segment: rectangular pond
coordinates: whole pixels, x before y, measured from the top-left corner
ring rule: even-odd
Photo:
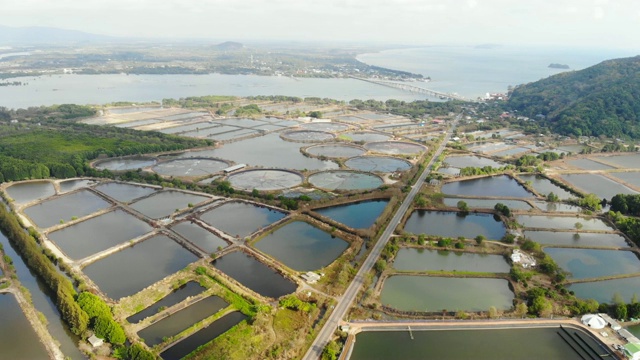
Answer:
[[[226,315],[204,328],[187,337],[161,353],[160,356],[163,360],[178,360],[183,358],[201,346],[206,344],[213,340],[247,318],[247,316],[237,311]]]
[[[59,183],[60,193],[64,193],[69,192],[74,190],[91,186],[97,183],[93,180],[87,179],[78,179],[76,180],[72,180],[62,181]]]
[[[574,159],[566,161],[569,165],[585,170],[608,170],[614,168],[614,167],[607,165],[601,163],[590,159],[584,158],[579,159]]]
[[[610,179],[598,174],[565,174],[560,176],[569,183],[587,193],[594,193],[600,198],[605,198],[609,200],[617,194],[635,194],[639,193]]]
[[[624,237],[620,235],[611,233],[579,233],[577,237],[575,232],[534,231],[526,231],[525,235],[528,238],[543,245],[549,245],[593,247],[629,247]]]
[[[474,359],[507,359],[514,360],[549,359],[579,360],[588,359],[595,354],[611,354],[610,350],[606,349],[581,330],[566,328],[569,334],[559,335],[563,330],[558,327],[515,328],[497,328],[429,330],[420,331],[413,329],[411,336],[406,329],[398,331],[366,331],[358,334],[350,360],[374,360],[417,359],[428,360],[432,359],[445,360]],[[578,345],[585,345],[593,349],[587,352]],[[570,338],[571,346],[563,339]]]
[[[479,156],[473,155],[465,155],[461,156],[449,156],[444,159],[443,163],[447,164],[451,167],[461,168],[470,167],[477,167],[481,168],[487,166],[497,168],[507,165],[504,163],[500,162],[487,158]]]
[[[527,228],[561,229],[564,230],[572,230],[576,229],[576,224],[581,223],[581,230],[610,231],[615,230],[610,227],[602,220],[598,218],[587,218],[572,216],[552,216],[532,215],[528,215],[516,215],[515,217],[517,222]]]
[[[200,215],[200,219],[206,223],[232,236],[243,238],[266,226],[271,224],[287,216],[282,212],[244,202],[228,202],[212,209]]]
[[[393,263],[394,268],[401,271],[454,271],[477,272],[506,273],[510,272],[510,266],[502,255],[488,254],[470,253],[424,249],[406,248],[401,248],[398,252]]]
[[[195,296],[203,292],[205,289],[197,283],[193,281],[191,281],[172,292],[160,300],[141,311],[134,314],[128,317],[127,320],[130,323],[136,323],[146,318],[156,314],[166,308],[168,308],[181,302],[190,297]]]
[[[443,185],[441,191],[446,194],[453,195],[471,196],[480,197],[507,197],[524,198],[533,197],[533,194],[529,192],[515,180],[505,175],[494,176],[475,179],[458,181],[447,183]]]
[[[558,266],[569,273],[572,279],[583,279],[612,276],[623,274],[634,273],[640,272],[640,260],[632,251],[590,249],[562,248],[550,248],[548,247],[543,250],[547,254],[556,262]]]
[[[488,311],[491,306],[504,310],[511,308],[514,295],[509,286],[509,282],[503,279],[483,278],[466,278],[396,275],[386,279],[380,296],[382,304],[403,311],[416,311],[441,312],[444,308],[448,311]]]
[[[296,290],[297,285],[266,265],[262,263],[255,258],[242,252],[233,252],[212,261],[212,265],[248,288],[263,296],[274,298],[278,298],[284,295],[292,293]]]
[[[9,293],[2,293],[0,296],[0,358],[7,359],[48,359],[49,357],[46,349],[24,314],[14,295]]]
[[[303,271],[316,270],[325,267],[331,263],[337,258],[349,247],[349,243],[343,240],[323,231],[303,221],[293,221],[268,234],[254,244],[255,247],[275,258],[287,266],[297,271]]]
[[[505,235],[506,231],[505,225],[500,221],[495,219],[493,215],[489,214],[480,214],[470,213],[465,216],[455,212],[429,211],[423,210],[414,210],[407,220],[404,226],[404,231],[415,234],[425,234],[439,236],[456,238],[460,236],[467,238],[474,238],[478,235],[482,235],[489,239],[500,239]]]
[[[47,237],[72,259],[81,259],[140,236],[151,231],[152,227],[145,222],[126,212],[120,209],[115,210],[95,217],[66,228],[49,233]]]
[[[381,215],[389,201],[390,200],[385,199],[383,200],[377,200],[365,201],[340,205],[317,209],[312,210],[317,213],[355,229],[367,229],[372,226],[380,215]]]
[[[592,282],[587,282],[571,284],[567,286],[567,289],[573,291],[577,297],[584,299],[594,299],[600,303],[614,304],[613,298],[615,294],[619,294],[624,299],[626,303],[630,303],[634,295],[640,295],[640,277],[630,277],[628,278],[616,279]]]
[[[628,154],[618,155],[598,157],[600,161],[611,164],[618,167],[623,168],[631,169],[640,167],[640,154],[636,153],[632,153]]]
[[[522,174],[517,176],[523,181],[527,182],[531,182],[531,187],[537,192],[541,195],[545,196],[549,194],[549,193],[553,193],[558,196],[558,198],[562,200],[566,200],[570,198],[575,198],[576,196],[551,182],[550,180],[542,176],[537,175],[533,174]]]
[[[640,172],[635,171],[637,172],[625,172],[613,173],[609,173],[609,175],[613,177],[621,180],[633,186],[640,187]]]
[[[194,324],[207,318],[213,315],[222,309],[228,306],[228,303],[218,296],[211,296],[197,302],[158,321],[138,332],[138,334],[148,346],[152,347],[163,342],[163,338],[174,336],[185,330]]]
[[[93,280],[100,289],[113,299],[117,299],[134,294],[169,275],[177,272],[198,259],[196,256],[165,235],[157,235],[131,247],[125,249],[93,263],[84,268],[83,272]]]
[[[24,213],[40,228],[47,228],[60,223],[72,220],[75,217],[80,218],[95,212],[108,208],[111,204],[88,190],[82,190],[50,200],[46,200],[40,203],[24,209]]]
[[[557,202],[537,201],[533,201],[537,208],[545,212],[566,212],[577,213],[582,212],[582,208],[578,206]]]
[[[157,191],[157,189],[138,185],[113,182],[99,184],[94,189],[120,202],[127,203],[137,198],[149,195]]]
[[[190,204],[195,206],[200,203],[210,199],[209,197],[176,191],[163,191],[138,201],[132,204],[131,208],[153,219],[156,219],[171,215],[173,213],[178,209],[182,209],[187,208]]]
[[[186,221],[172,226],[171,230],[184,237],[205,252],[212,253],[229,245],[227,242],[218,236],[196,224]]]
[[[504,199],[503,200],[483,199],[461,198],[452,198],[448,197],[443,199],[444,205],[451,207],[457,207],[457,203],[460,201],[464,201],[471,208],[482,208],[493,209],[497,203],[501,203],[507,206],[512,210],[530,210],[532,207],[528,203],[524,201]]]

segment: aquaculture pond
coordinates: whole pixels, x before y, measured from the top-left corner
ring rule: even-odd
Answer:
[[[110,182],[100,184],[95,187],[96,190],[118,201],[126,203],[138,198],[149,195],[157,191],[157,189],[138,185],[124,183]]]
[[[609,200],[617,194],[635,194],[639,193],[610,179],[598,174],[565,174],[560,176],[571,184],[587,193],[594,193],[600,198],[605,198]]]
[[[4,359],[48,359],[48,352],[31,326],[14,295],[9,293],[0,293],[0,357]]]
[[[577,226],[582,230],[607,231],[614,231],[604,221],[598,218],[585,218],[573,216],[552,216],[532,215],[523,215],[517,215],[515,216],[517,223],[527,228],[555,229],[568,230],[576,230],[576,224],[581,223]]]
[[[594,299],[600,303],[614,303],[613,298],[615,294],[619,294],[624,299],[626,303],[630,303],[634,295],[640,296],[640,277],[630,277],[626,278],[589,282],[582,282],[568,285],[567,289],[575,292],[576,296],[583,299]]]
[[[379,156],[360,156],[348,159],[345,163],[346,166],[354,170],[387,173],[405,171],[411,169],[412,165],[411,163],[405,160],[391,157]]]
[[[163,342],[163,338],[174,336],[198,322],[203,320],[213,315],[228,305],[223,299],[217,296],[211,296],[197,302],[158,321],[138,332],[138,334],[145,342],[150,347],[154,346]]]
[[[81,259],[140,236],[151,231],[152,227],[145,222],[122,210],[118,209],[92,218],[77,224],[50,233],[46,236],[72,259]]]
[[[339,135],[340,139],[348,140],[356,142],[382,142],[387,140],[391,138],[391,136],[386,134],[379,133],[373,132],[348,132]]]
[[[211,159],[178,159],[160,163],[153,167],[153,171],[161,175],[168,176],[175,176],[198,177],[205,176],[220,172],[229,166],[229,163],[224,161]]]
[[[491,306],[505,310],[511,308],[514,295],[509,286],[509,282],[503,279],[483,278],[466,278],[397,275],[389,277],[385,280],[381,294],[381,304],[405,311],[417,311],[440,312],[444,309],[451,311],[488,311]]]
[[[234,188],[250,191],[256,190],[263,191],[271,191],[287,189],[300,185],[304,179],[300,174],[291,171],[274,169],[253,169],[234,173],[228,177],[228,180]]]
[[[331,158],[348,158],[361,155],[367,152],[364,148],[355,146],[342,144],[322,144],[310,147],[305,150],[308,153],[317,156],[325,156]]]
[[[159,301],[151,305],[145,309],[128,317],[127,320],[130,323],[136,323],[146,318],[156,314],[164,309],[171,307],[183,301],[189,297],[195,296],[203,292],[205,289],[197,283],[193,281],[191,281],[183,285],[166,296]]]
[[[308,181],[310,183],[314,186],[322,189],[333,190],[368,190],[377,188],[385,183],[379,176],[372,174],[352,171],[338,170],[333,171],[319,172],[309,176]]]
[[[500,200],[488,199],[458,198],[444,198],[443,201],[444,205],[452,207],[457,207],[458,201],[463,201],[467,204],[469,208],[484,208],[493,209],[497,203],[501,203],[507,206],[512,210],[529,210],[532,208],[526,201],[504,199]]]
[[[24,209],[24,213],[40,228],[47,228],[51,226],[69,221],[75,218],[80,218],[98,211],[108,208],[111,204],[95,194],[87,190],[81,190],[76,192],[49,200],[46,200],[40,203]]]
[[[22,286],[29,290],[32,302],[36,310],[40,312],[47,321],[46,327],[49,332],[60,345],[60,348],[65,355],[75,359],[82,359],[87,358],[77,349],[77,344],[80,339],[70,331],[68,327],[61,319],[60,313],[55,304],[55,295],[49,291],[47,285],[41,280],[26,265],[23,259],[16,251],[12,243],[11,244],[4,234],[0,233],[0,243],[3,247],[4,253],[12,259],[14,268]],[[23,332],[13,332],[17,336],[23,337]],[[0,309],[7,307],[0,304]],[[0,353],[0,358],[4,358],[1,352]]]
[[[94,166],[100,170],[106,169],[112,171],[121,171],[134,170],[149,167],[154,165],[157,163],[157,159],[146,158],[139,158],[135,159],[113,159],[99,162]]]
[[[247,318],[247,316],[237,311],[226,315],[204,328],[198,331],[169,348],[161,353],[160,356],[163,360],[177,360],[181,359],[201,346],[204,345],[213,340]]]
[[[135,202],[131,206],[131,208],[153,219],[156,219],[171,215],[178,209],[182,209],[187,208],[190,204],[194,206],[205,201],[210,199],[209,197],[176,191],[161,191],[151,196]]]
[[[547,254],[556,262],[558,266],[569,273],[571,279],[582,279],[603,277],[640,272],[640,261],[636,255],[630,251],[591,249],[559,248],[552,248],[548,247],[543,250]]]
[[[280,138],[278,133],[272,133],[264,136],[242,140],[224,145],[220,148],[209,150],[197,151],[193,151],[182,154],[181,157],[216,157],[253,166],[259,166],[273,168],[321,170],[338,168],[337,163],[330,161],[324,161],[314,158],[304,156],[300,151],[301,143],[286,141]]]
[[[598,157],[597,159],[600,161],[611,164],[620,168],[633,169],[640,168],[640,154],[634,153],[629,154]]]
[[[365,148],[373,152],[375,152],[390,155],[417,155],[427,150],[424,146],[418,144],[406,142],[394,141],[385,141],[383,142],[373,142],[365,144]]]
[[[91,186],[97,183],[93,180],[87,179],[75,179],[77,180],[72,180],[62,181],[59,183],[60,193],[64,193],[72,191],[78,189]]]
[[[430,250],[410,248],[401,248],[398,252],[393,263],[394,268],[401,271],[453,271],[476,272],[507,273],[510,271],[510,266],[502,255],[472,253],[468,253],[452,251]]]
[[[575,213],[582,212],[582,208],[578,206],[562,203],[556,202],[538,201],[534,200],[533,202],[536,206],[536,207],[545,212],[570,212]]]
[[[568,332],[563,335],[558,334],[564,331],[558,327],[514,328],[450,329],[435,329],[420,331],[413,328],[410,335],[405,327],[399,331],[366,331],[358,334],[350,360],[362,360],[429,359],[448,360],[471,359],[506,359],[515,360],[548,359],[579,360],[590,358],[595,354],[611,354],[610,350],[602,347],[586,333],[579,329],[567,328]],[[563,339],[570,338],[571,345]],[[585,350],[588,347],[595,350]]]
[[[343,253],[348,247],[349,243],[343,240],[323,231],[303,221],[293,221],[268,234],[258,241],[254,246],[264,252],[277,259],[285,265],[297,271],[306,271],[319,269],[331,263]]]
[[[601,163],[590,159],[584,158],[579,159],[574,159],[566,161],[569,165],[585,170],[606,170],[614,168],[614,167],[607,165]]]
[[[245,237],[253,233],[259,229],[271,224],[285,217],[285,213],[266,207],[257,206],[249,203],[241,202],[228,202],[212,209],[202,214],[199,218],[206,223],[234,237]]]
[[[469,180],[450,182],[443,185],[441,191],[446,194],[453,195],[484,197],[505,197],[526,198],[534,196],[529,192],[515,180],[505,175],[501,175]]]
[[[322,131],[335,132],[347,130],[349,126],[344,124],[329,122],[312,122],[310,123],[305,123],[300,125],[302,128],[312,130]]]
[[[165,235],[157,235],[93,263],[84,268],[83,272],[104,292],[111,298],[116,300],[136,293],[150,285],[182,269],[199,258]]]
[[[328,141],[334,139],[335,135],[331,133],[322,131],[306,130],[293,130],[281,134],[281,138],[282,137],[290,141],[313,142],[319,142]]]
[[[389,201],[388,199],[374,200],[345,204],[312,210],[321,215],[346,225],[355,229],[366,229],[372,226],[380,215],[382,214]]]
[[[624,237],[620,235],[611,233],[579,233],[577,237],[575,232],[534,231],[526,231],[526,237],[543,245],[597,247],[629,247]]]
[[[46,181],[37,181],[35,182],[29,182],[19,183],[9,186],[5,191],[10,198],[14,200],[18,204],[25,204],[35,200],[45,199],[55,194],[55,189],[53,183]]]
[[[211,253],[215,252],[222,248],[228,246],[228,243],[218,236],[196,224],[186,221],[172,226],[171,229],[172,230],[185,238],[194,244],[204,252]]]
[[[500,239],[506,234],[506,228],[500,220],[496,220],[493,215],[470,213],[465,216],[455,212],[450,212],[419,210],[414,210],[407,220],[404,226],[404,231],[415,234],[425,234],[439,236],[456,238],[462,236],[466,238],[474,238],[478,235],[482,235],[489,239]]]
[[[481,167],[489,166],[494,168],[498,168],[507,165],[504,163],[500,162],[487,158],[479,156],[469,155],[465,155],[461,156],[449,156],[444,159],[443,163],[445,163],[452,167],[460,168],[471,167]]]
[[[542,176],[537,175],[533,174],[522,174],[517,176],[523,181],[527,182],[531,182],[531,185],[535,191],[541,195],[545,196],[552,192],[560,198],[558,199],[565,200],[576,196],[560,187],[554,184],[548,179]]]
[[[621,180],[628,183],[629,184],[636,187],[640,187],[640,172],[635,171],[637,172],[629,172],[609,173],[608,175]],[[640,167],[640,163],[638,166]]]
[[[278,298],[284,295],[292,293],[296,290],[297,285],[266,265],[260,262],[255,258],[242,252],[232,252],[212,261],[213,266],[226,274],[253,291],[263,296],[274,298]]]

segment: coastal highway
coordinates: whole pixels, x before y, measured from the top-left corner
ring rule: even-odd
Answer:
[[[365,260],[351,283],[336,305],[334,310],[331,314],[309,349],[303,359],[308,360],[315,360],[320,359],[323,350],[326,345],[344,317],[350,307],[363,284],[366,275],[371,269],[389,240],[392,234],[410,205],[421,188],[424,181],[430,172],[435,161],[442,152],[450,139],[457,124],[462,115],[460,113],[454,121],[448,130],[444,139],[430,160],[427,166],[401,204],[378,241],[374,246],[368,256]]]

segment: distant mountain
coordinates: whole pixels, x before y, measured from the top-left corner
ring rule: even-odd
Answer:
[[[10,27],[0,25],[0,46],[7,45],[38,45],[42,44],[49,45],[62,45],[79,43],[102,42],[115,40],[120,38],[110,36],[93,34],[80,31],[63,29],[48,27]]]
[[[511,108],[526,116],[542,121],[560,134],[571,135],[622,137],[640,138],[640,56],[609,60],[583,70],[562,73],[531,83],[517,87],[511,95],[508,103]]]
[[[243,44],[236,42],[229,41],[218,44],[214,46],[217,50],[228,51],[235,50],[239,50],[244,48]]]

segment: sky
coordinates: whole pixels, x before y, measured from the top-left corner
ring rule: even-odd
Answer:
[[[640,0],[634,0],[0,0],[3,15],[0,24],[8,26],[49,26],[108,35],[160,38],[191,38],[244,41],[317,41],[387,43],[415,45],[458,44],[485,44],[552,45],[604,48],[634,49],[640,47]]]

